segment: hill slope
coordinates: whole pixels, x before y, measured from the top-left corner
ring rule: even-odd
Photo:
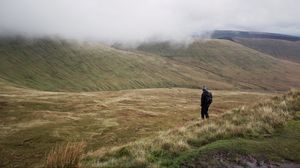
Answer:
[[[278,89],[283,89],[287,87],[299,87],[300,83],[299,74],[300,76],[300,65],[296,63],[286,62],[272,57],[234,42],[226,40],[210,40],[208,41],[196,41],[186,47],[185,45],[173,44],[167,42],[161,43],[148,43],[140,45],[137,50],[154,53],[182,63],[188,66],[197,67],[199,71],[203,70],[217,75],[223,78],[224,81],[240,85],[251,88]]]
[[[46,38],[42,39],[2,38],[0,42],[0,81],[22,87],[32,88],[40,90],[57,91],[86,91],[109,90],[131,89],[140,88],[154,88],[177,87],[198,88],[203,85],[207,85],[211,88],[216,89],[231,89],[235,88],[242,89],[285,90],[293,87],[300,87],[300,65],[296,63],[292,63],[280,60],[233,42],[225,40],[196,41],[187,46],[180,44],[172,45],[168,43],[162,43],[144,44],[138,47],[138,51],[125,51],[94,43],[82,43],[57,39]]]
[[[145,55],[118,50],[105,46],[97,44],[86,44],[54,39],[3,39],[0,43],[0,79],[17,85],[41,90],[56,91],[83,91],[110,90],[129,89],[133,88],[170,87],[178,86],[185,87],[194,87],[199,86],[199,83],[208,83],[216,88],[232,88],[231,85],[221,81],[211,80],[205,73],[196,71],[191,68],[162,57]],[[212,75],[214,80],[219,78],[215,75]]]
[[[282,40],[269,39],[257,38],[253,39],[241,38],[234,38],[233,40],[243,45],[248,47],[259,51],[273,56],[277,58],[282,59],[288,60],[294,62],[300,63],[300,41],[294,42],[292,41]]]
[[[289,60],[290,61],[300,63],[300,37],[288,35],[271,33],[261,32],[234,31],[224,30],[217,30],[212,33],[211,38],[216,39],[225,39],[233,41],[241,44],[245,46],[281,59]]]

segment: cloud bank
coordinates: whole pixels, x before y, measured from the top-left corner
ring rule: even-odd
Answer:
[[[182,39],[190,36],[194,34],[200,34],[207,31],[218,29],[226,29],[283,33],[294,35],[300,35],[300,1],[296,0],[253,0],[249,1],[241,0],[140,0],[0,0],[0,35],[20,34],[34,36],[44,36],[53,35],[62,36],[67,38],[99,40],[108,42],[119,41],[123,42],[130,41],[140,41],[148,39]]]

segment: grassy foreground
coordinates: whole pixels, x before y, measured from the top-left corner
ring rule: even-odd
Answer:
[[[291,121],[299,119],[300,103],[300,91],[292,91],[281,97],[276,97],[268,101],[251,106],[233,109],[233,110],[213,119],[204,122],[192,121],[185,126],[160,133],[157,137],[144,139],[121,146],[110,149],[101,149],[87,154],[82,162],[82,167],[175,167],[179,165],[190,157],[183,156],[199,156],[199,152],[192,152],[199,150],[204,153],[214,149],[220,149],[242,151],[249,153],[254,153],[265,152],[269,159],[288,159],[296,162],[300,162],[299,153],[299,139],[298,134],[293,134],[293,131],[298,130],[299,122],[286,126],[292,128],[290,135],[288,129],[281,127]],[[286,129],[287,134],[280,135],[276,137],[276,132],[273,140],[263,140],[255,142],[256,139],[260,140],[262,137],[271,135],[279,129]],[[283,145],[274,150],[272,147],[277,147],[275,144],[283,137],[287,139],[277,145]],[[278,150],[283,149],[291,152],[283,154]],[[238,137],[244,139],[234,139]],[[240,146],[231,147],[238,144]],[[294,145],[287,145],[291,143]]]
[[[0,167],[39,167],[44,160],[46,153],[57,144],[62,144],[84,140],[86,143],[85,151],[92,151],[103,148],[110,148],[124,145],[142,138],[156,136],[158,131],[165,131],[171,128],[180,127],[184,126],[187,122],[195,120],[199,117],[199,99],[201,91],[196,89],[185,89],[181,88],[163,89],[141,89],[117,91],[93,92],[71,93],[73,92],[46,92],[12,87],[0,84]],[[235,107],[245,105],[257,100],[267,99],[275,94],[265,93],[234,91],[213,91],[215,101],[211,108],[211,116],[214,118]]]
[[[291,167],[300,167],[300,146],[299,142],[300,138],[300,121],[298,120],[296,121],[289,121],[282,127],[275,129],[275,132],[271,135],[266,135],[261,137],[249,138],[236,138],[223,140],[219,140],[210,144],[204,146],[197,149],[191,150],[183,154],[179,157],[174,160],[171,167],[192,167],[196,165],[199,167],[231,167],[238,166],[249,167],[252,165],[262,166],[268,167],[268,166]]]

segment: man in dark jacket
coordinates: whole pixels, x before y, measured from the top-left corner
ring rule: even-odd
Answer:
[[[203,92],[201,98],[201,115],[202,119],[206,118],[204,117],[209,118],[208,111],[208,109],[210,105],[212,102],[212,95],[207,89],[204,85],[202,91],[203,89]]]

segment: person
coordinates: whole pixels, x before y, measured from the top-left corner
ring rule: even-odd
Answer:
[[[207,90],[206,86],[203,86],[201,98],[201,118],[204,119],[205,119],[205,116],[208,120],[209,116],[208,111],[209,107],[212,102],[212,93]]]

